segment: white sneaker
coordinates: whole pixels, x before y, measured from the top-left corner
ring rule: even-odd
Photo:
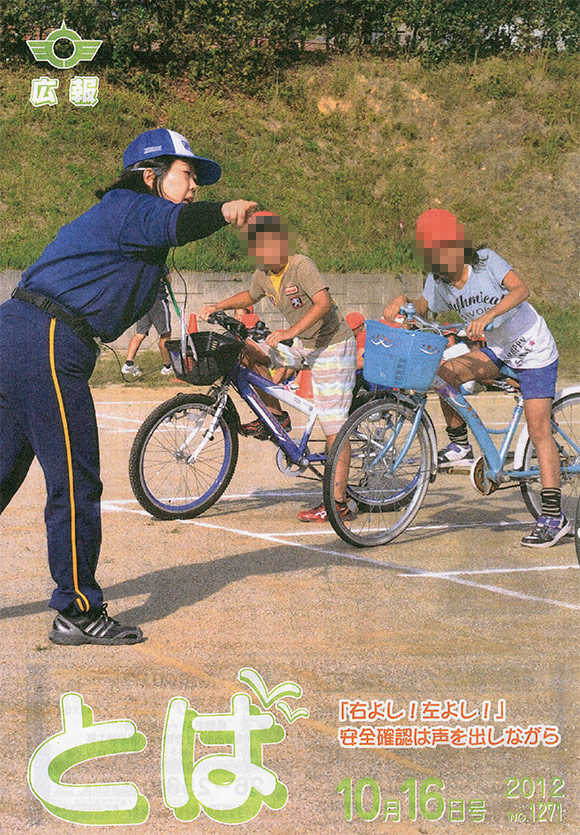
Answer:
[[[171,366],[167,367],[166,366],[162,366],[160,373],[165,376],[171,375],[173,374],[173,370]]]
[[[123,366],[122,371],[123,374],[127,374],[136,377],[142,376],[142,372],[139,367],[134,364],[128,365],[126,362]]]
[[[473,461],[473,450],[471,445],[464,446],[451,442],[448,446],[438,452],[438,469],[450,467],[462,461]]]

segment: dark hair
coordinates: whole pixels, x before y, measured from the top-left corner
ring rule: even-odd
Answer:
[[[284,224],[279,216],[265,215],[257,218],[251,223],[249,225],[247,231],[247,239],[249,243],[255,242],[257,235],[264,232],[281,233],[283,231],[287,231],[286,224]]]
[[[488,244],[486,243],[476,247],[472,246],[464,248],[464,263],[468,264],[476,271],[480,269],[487,260],[487,256],[482,256],[479,254],[481,250],[488,248]],[[448,283],[447,278],[446,279],[447,273],[437,272],[433,271],[433,275],[436,280],[440,280]]]
[[[105,189],[98,189],[95,193],[98,199],[102,199],[105,194],[116,189],[127,189],[139,193],[153,194],[157,196],[161,196],[159,186],[175,161],[182,158],[170,155],[165,155],[138,162],[124,170],[120,177]],[[145,183],[142,170],[136,170],[134,169],[151,168],[154,172],[156,176],[152,189]],[[191,162],[190,158],[184,158],[186,161]]]
[[[488,243],[484,243],[477,247],[465,247],[464,251],[465,255],[465,263],[469,264],[475,270],[479,269],[487,260],[488,255],[483,257],[478,253],[482,250],[488,248]]]

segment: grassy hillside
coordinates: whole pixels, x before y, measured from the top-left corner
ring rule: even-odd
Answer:
[[[468,224],[477,242],[487,242],[510,260],[532,287],[537,301],[560,305],[578,300],[579,208],[580,66],[573,58],[536,55],[427,69],[416,62],[342,59],[317,67],[304,67],[271,88],[265,100],[194,93],[183,80],[161,89],[142,75],[113,86],[102,73],[99,105],[94,108],[76,108],[67,101],[68,79],[75,71],[51,72],[60,79],[59,105],[34,109],[28,101],[31,79],[42,72],[32,66],[25,72],[3,71],[0,92],[1,131],[0,214],[3,233],[0,267],[24,268],[37,257],[58,228],[94,203],[94,191],[117,177],[123,149],[136,134],[149,127],[167,125],[187,134],[196,152],[213,156],[225,169],[219,184],[201,191],[209,200],[245,196],[285,215],[296,227],[300,249],[311,254],[325,271],[413,269],[410,247],[416,216],[429,205],[450,207]],[[247,269],[240,237],[226,229],[212,238],[177,251],[177,264],[192,269]]]

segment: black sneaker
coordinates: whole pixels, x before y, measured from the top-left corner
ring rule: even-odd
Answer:
[[[267,440],[271,438],[272,434],[268,428],[262,422],[258,417],[251,422],[241,426],[242,434],[248,437],[252,437],[258,440]],[[287,433],[291,432],[292,426],[291,419],[288,413],[285,411],[279,415],[275,414],[273,415]]]
[[[89,644],[112,645],[134,644],[144,641],[143,631],[137,626],[124,626],[107,614],[107,604],[99,608],[92,609],[87,613],[66,614],[59,612],[55,618],[49,638],[52,642],[61,645],[74,645]]]
[[[521,539],[521,544],[525,546],[547,548],[553,545],[571,531],[571,524],[562,513],[559,517],[539,516],[535,526],[531,533]]]

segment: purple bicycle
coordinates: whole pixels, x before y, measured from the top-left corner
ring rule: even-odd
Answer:
[[[176,375],[185,382],[199,386],[212,386],[207,393],[181,393],[162,404],[147,417],[135,437],[130,455],[129,472],[132,489],[141,506],[157,519],[191,519],[203,513],[219,499],[231,481],[238,459],[238,435],[243,433],[239,414],[229,392],[232,387],[248,405],[267,429],[277,449],[276,462],[280,472],[295,477],[308,470],[322,480],[326,453],[310,451],[311,435],[317,415],[313,402],[301,397],[283,385],[278,385],[247,368],[241,363],[241,354],[247,336],[257,341],[265,339],[269,332],[260,321],[255,328],[248,329],[242,323],[221,311],[209,316],[209,324],[219,324],[226,332],[207,331],[196,333],[167,343]],[[304,414],[307,421],[302,436],[296,440],[290,436],[260,398],[259,390],[265,391]]]

